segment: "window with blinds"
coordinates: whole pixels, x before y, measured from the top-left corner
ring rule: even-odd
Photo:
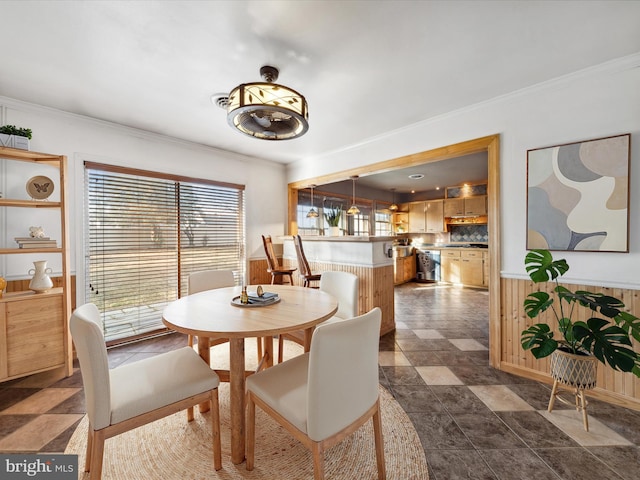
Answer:
[[[97,305],[102,315],[105,338],[108,343],[145,335],[163,329],[161,314],[167,303],[187,294],[188,275],[193,272],[208,269],[233,269],[237,284],[241,284],[245,271],[244,202],[244,186],[177,177],[90,163],[85,163],[86,202],[85,255],[86,301]]]

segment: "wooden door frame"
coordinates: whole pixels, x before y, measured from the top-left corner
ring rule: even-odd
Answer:
[[[325,175],[293,182],[288,184],[288,235],[297,234],[297,214],[298,190],[307,188],[312,184],[319,185],[347,180],[354,175],[381,173],[487,151],[488,173],[487,195],[488,199],[488,223],[490,264],[489,281],[489,362],[492,367],[499,368],[500,364],[501,338],[500,313],[500,270],[501,266],[500,257],[501,252],[500,239],[500,140],[500,134],[496,134],[434,149]]]

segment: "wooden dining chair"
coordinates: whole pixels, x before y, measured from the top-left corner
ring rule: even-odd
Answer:
[[[292,273],[297,269],[295,268],[287,268],[280,266],[274,250],[272,240],[270,235],[266,236],[262,235],[263,244],[267,260],[268,267],[267,270],[271,275],[271,284],[275,283],[276,278],[289,277],[289,285],[293,285]]]
[[[303,286],[306,287],[319,288],[316,286],[312,286],[311,282],[319,281],[321,277],[321,274],[314,274],[311,270],[308,262],[305,255],[300,235],[296,235],[293,237],[298,263],[299,272],[303,279]]]
[[[247,470],[253,470],[256,445],[255,409],[256,405],[269,415],[312,452],[315,480],[324,480],[324,452],[355,432],[372,418],[378,476],[379,480],[386,478],[379,396],[378,353],[381,311],[378,306],[369,312],[359,317],[319,325],[314,332],[310,352],[277,365],[247,378],[246,465]]]
[[[335,315],[324,323],[343,319],[352,318],[358,315],[358,311],[359,281],[357,276],[349,272],[333,271],[328,271],[322,273],[319,289],[335,297],[338,301],[338,309]],[[297,330],[279,335],[278,342],[278,362],[283,362],[284,341],[289,340],[304,346],[304,330]]]
[[[191,347],[185,347],[114,368],[109,370],[107,352],[98,309],[94,304],[88,303],[76,309],[70,318],[70,329],[80,365],[84,388],[87,414],[89,422],[86,456],[84,471],[90,473],[90,480],[101,479],[105,440],[112,437],[201,403],[210,402],[213,446],[213,463],[216,470],[222,469],[218,387],[219,378]],[[187,469],[188,459],[184,460]]]

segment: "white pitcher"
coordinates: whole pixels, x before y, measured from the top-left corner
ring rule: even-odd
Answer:
[[[33,261],[35,269],[30,269],[27,273],[33,276],[29,284],[30,289],[37,293],[42,293],[48,291],[53,287],[53,283],[48,274],[52,273],[52,269],[47,267],[47,261],[43,260],[39,261]]]

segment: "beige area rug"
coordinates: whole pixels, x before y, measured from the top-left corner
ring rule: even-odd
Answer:
[[[103,479],[133,480],[230,479],[280,480],[298,480],[313,479],[312,455],[274,421],[257,407],[256,412],[256,453],[254,470],[248,473],[244,463],[234,466],[230,460],[229,409],[229,385],[223,382],[220,387],[220,397],[223,469],[216,472],[213,468],[210,411],[202,415],[197,411],[193,422],[186,422],[185,411],[106,440],[103,468]],[[410,420],[400,406],[386,389],[380,386],[380,393],[387,479],[408,480],[428,480],[428,470],[423,448]],[[325,453],[325,471],[327,480],[354,480],[377,479],[372,422],[368,422],[353,435]],[[79,455],[80,480],[89,480],[89,474],[83,474],[88,421],[86,415],[72,436],[65,453]],[[224,346],[214,347],[213,357],[224,356]],[[287,358],[296,353],[296,348],[287,345]],[[247,342],[247,355],[251,356]]]

